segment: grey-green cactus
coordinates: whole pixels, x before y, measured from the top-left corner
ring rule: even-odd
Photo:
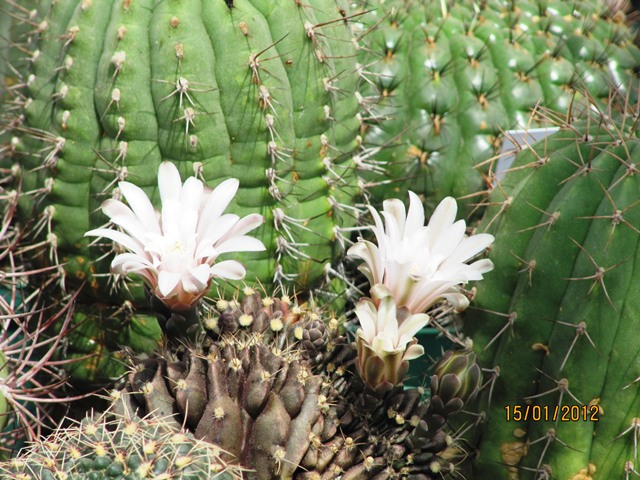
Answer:
[[[360,90],[369,105],[365,146],[373,154],[369,167],[387,172],[382,176],[368,175],[368,182],[379,185],[373,197],[401,197],[407,188],[423,195],[435,204],[447,195],[464,198],[467,212],[481,200],[477,194],[491,182],[491,159],[496,153],[504,130],[539,125],[540,119],[532,118],[531,111],[538,106],[562,112],[567,108],[575,87],[585,87],[595,97],[606,102],[612,87],[623,91],[633,99],[637,96],[637,68],[640,63],[640,50],[633,44],[634,34],[625,22],[625,13],[600,0],[578,1],[516,0],[463,1],[361,0],[356,3],[365,14],[358,18],[359,33],[368,47],[361,49],[360,60],[370,88]]]
[[[497,238],[491,254],[496,270],[477,288],[476,308],[467,312],[466,328],[489,376],[478,406],[483,412],[474,475],[478,478],[522,479],[555,478],[563,479],[634,478],[639,472],[640,396],[640,326],[638,314],[638,243],[640,239],[639,178],[637,172],[640,157],[637,104],[626,104],[622,114],[614,107],[601,112],[593,101],[583,109],[576,107],[557,120],[561,131],[530,147],[524,144],[509,172],[494,188],[480,229],[493,232]]]
[[[36,442],[14,459],[0,464],[0,478],[13,478],[19,480],[102,480],[113,479],[128,480],[157,479],[196,480],[206,479],[229,480],[242,480],[242,469],[227,464],[222,460],[220,448],[195,438],[191,434],[177,430],[158,417],[142,419],[102,415],[94,417],[88,417],[70,427],[58,430],[53,434]]]

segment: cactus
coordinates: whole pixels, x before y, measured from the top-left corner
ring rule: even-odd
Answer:
[[[625,16],[600,0],[574,2],[530,0],[451,1],[361,0],[356,3],[365,14],[358,18],[359,33],[368,47],[361,50],[360,60],[370,88],[361,90],[367,107],[365,145],[373,159],[369,164],[370,169],[385,171],[385,176],[368,175],[368,182],[379,187],[372,189],[374,197],[401,197],[407,188],[425,196],[435,204],[448,195],[461,199],[467,196],[466,211],[479,201],[476,194],[491,181],[490,159],[496,154],[504,130],[539,125],[531,116],[531,110],[538,105],[557,111],[565,111],[575,86],[587,87],[593,97],[606,101],[611,87],[621,89],[635,99],[638,82],[636,71],[640,61],[640,51],[633,43],[634,35],[624,22]]]
[[[236,0],[154,2],[147,0],[8,2],[1,7],[11,16],[8,91],[3,107],[1,164],[11,169],[11,178],[22,185],[20,219],[38,219],[40,236],[29,241],[48,247],[32,260],[60,267],[57,280],[64,291],[84,285],[72,327],[79,337],[69,343],[73,356],[91,355],[91,363],[77,366],[73,374],[83,380],[110,379],[121,373],[118,356],[113,353],[115,343],[149,351],[159,340],[159,327],[144,314],[146,304],[141,281],[122,282],[122,276],[107,273],[112,244],[82,236],[86,231],[104,226],[108,220],[98,208],[105,199],[120,198],[118,182],[127,179],[142,187],[158,202],[155,174],[163,159],[175,163],[183,176],[194,175],[213,187],[232,176],[240,179],[240,191],[229,210],[239,215],[258,211],[267,219],[258,234],[267,251],[245,254],[249,283],[259,282],[266,286],[286,283],[304,288],[322,281],[344,245],[344,230],[353,225],[358,212],[354,199],[361,192],[351,157],[358,145],[355,48],[350,33],[348,12],[342,0],[323,0],[315,3]],[[118,337],[105,333],[119,330]]]
[[[638,317],[637,273],[640,215],[638,196],[640,189],[637,167],[640,157],[637,125],[640,118],[636,103],[601,111],[593,98],[583,108],[576,105],[563,117],[554,118],[561,131],[529,147],[523,146],[508,174],[494,188],[480,229],[494,232],[496,239],[491,255],[496,270],[478,288],[474,309],[469,309],[465,326],[489,375],[479,406],[484,412],[474,478],[518,479],[559,478],[565,479],[634,478],[640,469],[638,442],[640,431],[640,325]]]
[[[267,220],[259,235],[268,251],[245,258],[252,276],[267,285],[293,279],[302,287],[316,282],[337,253],[341,227],[353,224],[353,198],[360,192],[350,155],[355,149],[358,130],[354,49],[349,30],[346,7],[340,2],[328,0],[310,6],[300,2],[267,3],[258,1],[171,2],[66,0],[61,2],[40,2],[37,7],[7,5],[15,17],[31,26],[11,41],[26,55],[12,64],[15,75],[14,103],[20,104],[7,125],[13,136],[7,147],[11,154],[3,161],[17,163],[25,192],[21,201],[24,216],[33,202],[39,206],[34,214],[46,220],[51,253],[64,267],[67,282],[85,281],[103,300],[109,291],[100,285],[105,265],[95,260],[109,252],[82,238],[85,231],[104,225],[105,219],[97,210],[103,200],[118,196],[117,182],[128,178],[153,193],[157,168],[162,160],[174,161],[182,173],[194,174],[214,185],[231,176],[240,179],[241,193],[233,204],[233,212],[260,211]]]
[[[247,469],[246,479],[314,479],[339,477],[345,479],[391,478],[434,479],[458,470],[456,463],[465,457],[446,429],[446,420],[456,414],[476,391],[481,372],[472,353],[456,353],[457,362],[447,358],[432,379],[433,393],[430,400],[423,400],[424,390],[394,385],[383,393],[368,388],[354,373],[355,347],[340,333],[341,323],[312,305],[299,304],[287,296],[267,296],[245,287],[243,299],[219,300],[216,309],[202,318],[208,334],[192,347],[176,347],[141,361],[132,371],[124,388],[113,392],[113,410],[121,415],[167,417],[176,429],[183,425],[196,436],[217,445],[224,451],[223,460],[236,463]]]
[[[47,480],[116,479],[141,480],[146,478],[191,480],[208,479],[226,480],[243,479],[241,469],[226,464],[220,457],[220,449],[205,442],[197,440],[190,434],[174,430],[172,426],[157,417],[142,420],[123,417],[114,417],[104,414],[96,417],[90,416],[67,428],[60,429],[48,437],[33,444],[18,457],[0,465],[0,477],[24,480]]]
[[[64,299],[51,299],[39,283],[51,273],[45,269],[34,268],[25,261],[29,253],[20,248],[20,239],[30,232],[19,229],[14,222],[19,194],[0,185],[0,423],[0,458],[4,458],[17,450],[24,441],[35,440],[45,429],[54,427],[57,423],[56,408],[67,404],[79,396],[70,393],[62,368],[72,363],[74,359],[56,359],[57,352],[62,349],[69,336],[73,306],[77,292]]]

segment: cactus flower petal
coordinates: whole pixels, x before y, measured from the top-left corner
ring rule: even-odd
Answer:
[[[406,372],[406,361],[419,357],[425,350],[415,342],[414,335],[430,321],[429,316],[425,314],[411,314],[404,309],[398,309],[393,298],[388,290],[382,285],[376,285],[372,290],[372,299],[362,297],[356,307],[355,312],[360,322],[361,327],[357,331],[358,370],[363,379],[371,388],[375,389],[381,385],[395,385],[401,382]]]
[[[236,260],[216,261],[220,254],[231,252],[260,251],[266,249],[261,241],[245,234],[261,225],[264,220],[261,215],[253,214],[241,218],[233,214],[223,214],[238,189],[239,182],[235,179],[226,180],[215,189],[210,191],[195,177],[188,178],[183,185],[177,168],[171,162],[162,162],[158,174],[158,183],[162,205],[161,211],[157,212],[142,189],[128,182],[119,182],[118,187],[129,205],[111,198],[102,204],[102,210],[121,231],[110,228],[100,228],[89,231],[84,236],[97,236],[107,238],[124,247],[128,252],[117,255],[112,262],[112,271],[123,274],[135,273],[140,275],[153,294],[171,308],[180,310],[190,308],[206,293],[214,277],[235,280],[242,279],[246,274],[245,268]]]
[[[348,254],[364,261],[359,268],[372,285],[380,284],[385,286],[393,297],[397,308],[406,308],[412,313],[422,313],[439,301],[448,300],[459,312],[468,306],[468,301],[462,298],[461,286],[470,281],[481,280],[484,274],[494,269],[492,262],[486,258],[471,263],[467,263],[486,249],[495,239],[489,234],[466,235],[466,225],[463,219],[456,221],[457,205],[453,198],[447,197],[438,205],[426,227],[424,209],[418,196],[409,191],[409,209],[398,199],[385,200],[382,213],[370,208],[374,223],[371,229],[375,235],[376,243],[361,238],[349,249]]]

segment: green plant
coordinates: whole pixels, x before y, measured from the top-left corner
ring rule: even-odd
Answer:
[[[577,101],[564,117],[554,118],[561,131],[531,146],[523,145],[507,175],[493,189],[480,230],[494,232],[496,240],[490,256],[496,269],[478,288],[474,308],[467,312],[466,329],[489,375],[479,408],[484,410],[475,475],[479,478],[565,478],[569,479],[630,478],[638,475],[640,426],[640,326],[638,314],[638,243],[640,239],[639,178],[640,148],[637,105],[626,103],[624,97],[614,99],[623,105],[622,112],[613,102],[606,111],[596,101]]]
[[[119,181],[128,180],[142,187],[157,202],[159,197],[154,178],[163,160],[173,161],[183,176],[194,175],[214,187],[231,176],[240,179],[240,192],[229,209],[234,213],[260,212],[266,221],[257,234],[268,249],[244,256],[250,280],[267,285],[289,284],[302,288],[320,283],[342,250],[346,230],[354,224],[358,210],[355,201],[361,190],[351,156],[358,150],[358,104],[354,94],[358,77],[346,2],[331,0],[308,3],[236,0],[196,1],[69,0],[36,2],[6,0],[1,9],[13,20],[6,41],[9,46],[6,83],[10,85],[3,105],[1,162],[16,184],[21,183],[20,219],[37,221],[39,236],[28,241],[47,247],[30,257],[34,265],[54,265],[62,291],[83,286],[73,324],[79,338],[70,341],[70,352],[77,356],[91,355],[91,363],[74,371],[81,379],[112,378],[122,371],[113,352],[115,342],[147,351],[158,343],[160,330],[141,311],[146,305],[141,281],[122,282],[122,276],[108,274],[111,244],[82,237],[86,231],[104,226],[108,219],[99,211],[103,200],[120,198]],[[117,339],[104,333],[112,329],[124,331]]]
[[[539,125],[530,113],[537,105],[560,112],[565,110],[576,87],[587,89],[593,97],[606,103],[611,87],[635,97],[638,83],[636,71],[640,61],[640,50],[633,43],[634,37],[622,11],[600,0],[576,1],[519,0],[461,1],[361,0],[356,2],[363,15],[358,17],[357,30],[367,47],[360,50],[360,62],[368,82],[361,92],[367,104],[365,146],[371,153],[370,169],[384,172],[384,176],[369,174],[367,182],[378,187],[372,189],[374,198],[401,197],[406,189],[419,193],[433,206],[449,194],[464,201],[467,214],[480,201],[478,192],[485,189],[492,180],[491,159],[496,153],[504,130]]]
[[[0,477],[21,480],[99,480],[113,479],[140,480],[148,478],[167,480],[173,479],[188,480],[212,479],[223,480],[242,479],[242,469],[227,464],[222,460],[219,448],[208,443],[195,439],[191,434],[176,430],[160,417],[137,419],[104,414],[99,416],[90,416],[71,426],[57,431],[32,445],[18,457],[0,464]]]

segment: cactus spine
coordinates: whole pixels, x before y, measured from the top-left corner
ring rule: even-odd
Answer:
[[[638,283],[638,251],[640,212],[638,205],[638,107],[617,99],[625,106],[621,114],[613,105],[608,111],[601,112],[591,98],[588,106],[571,110],[566,117],[555,118],[562,130],[549,138],[521,151],[509,173],[493,190],[481,228],[495,232],[496,242],[491,255],[496,267],[493,275],[477,289],[476,310],[467,316],[468,331],[490,376],[481,406],[486,412],[476,469],[477,478],[631,478],[638,470],[638,442],[640,410],[640,366],[637,307],[638,297],[632,291]]]
[[[452,1],[362,0],[357,3],[366,14],[360,19],[361,33],[369,47],[361,50],[361,62],[369,80],[369,89],[361,91],[370,103],[365,144],[371,150],[381,149],[375,156],[375,169],[389,168],[385,177],[370,175],[367,181],[380,184],[374,195],[402,197],[407,188],[423,195],[435,204],[447,195],[462,198],[469,196],[467,207],[477,203],[477,192],[484,189],[492,173],[485,162],[494,156],[503,130],[536,126],[538,121],[531,118],[531,110],[538,105],[557,111],[565,111],[576,86],[588,89],[593,97],[606,102],[610,88],[614,87],[635,96],[640,51],[633,43],[633,34],[625,23],[623,11],[612,12],[603,1],[570,2],[529,0],[509,1]]]

